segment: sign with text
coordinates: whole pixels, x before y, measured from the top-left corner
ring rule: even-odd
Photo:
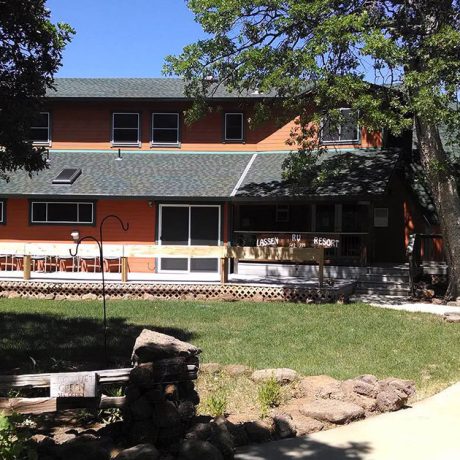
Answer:
[[[319,247],[323,247],[327,249],[332,248],[338,248],[341,240],[333,238],[320,236],[315,236],[299,233],[285,234],[281,233],[273,234],[265,233],[263,234],[257,234],[256,245],[259,247],[283,247],[300,248]]]
[[[50,397],[67,398],[75,397],[92,398],[96,397],[96,373],[92,372],[78,372],[74,373],[63,373],[51,374],[50,381]]]

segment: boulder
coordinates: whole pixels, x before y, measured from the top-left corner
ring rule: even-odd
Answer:
[[[335,400],[324,399],[322,400],[317,400],[304,404],[300,409],[300,414],[322,421],[324,421],[336,424],[344,424],[363,417],[365,413],[363,408],[356,404],[351,402]]]
[[[141,396],[141,397],[137,399],[131,403],[130,408],[132,419],[136,421],[146,420],[152,417],[152,407],[149,401],[145,396]]]
[[[460,312],[458,313],[445,313],[443,317],[443,318],[446,322],[453,323],[460,323]]]
[[[115,458],[115,460],[156,460],[160,458],[160,454],[156,448],[151,444],[140,444],[134,447],[121,451]]]
[[[133,423],[130,428],[128,436],[131,443],[136,445],[145,443],[154,444],[158,437],[158,429],[151,420],[147,421],[141,421]]]
[[[93,293],[88,293],[81,296],[81,300],[97,300],[97,295]]]
[[[379,389],[377,379],[374,384],[363,379],[357,378],[356,379],[352,379],[344,381],[341,385],[341,389],[346,393],[354,393],[371,398],[375,398],[377,395]]]
[[[224,459],[225,460],[232,460],[234,457],[234,446],[233,439],[230,433],[227,428],[225,421],[218,418],[217,422],[218,423],[214,422],[214,429],[209,441],[212,444],[220,451]]]
[[[276,435],[281,439],[295,437],[297,432],[291,416],[287,414],[276,414],[273,418],[275,426]]]
[[[222,366],[218,363],[205,363],[200,365],[200,372],[206,374],[215,374],[219,373],[222,369]]]
[[[182,443],[179,451],[178,460],[224,460],[224,459],[221,453],[215,446],[210,443],[206,441],[192,440],[187,440]]]
[[[155,404],[154,409],[153,420],[156,425],[161,428],[169,428],[174,426],[180,423],[180,418],[178,410],[173,402],[169,401],[161,401]]]
[[[340,400],[344,401],[347,400],[347,396],[345,392],[342,387],[341,381],[337,381],[326,385],[319,389],[317,396],[322,399],[329,399]]]
[[[110,449],[105,441],[94,436],[85,434],[72,439],[59,446],[58,454],[61,459],[70,460],[110,460]]]
[[[292,422],[295,428],[297,436],[303,436],[320,431],[324,428],[324,423],[320,421],[310,417],[302,415],[300,412],[293,412],[289,415],[292,417]]]
[[[146,329],[144,329],[138,337],[135,342],[132,354],[132,361],[136,363],[154,362],[162,359],[183,356],[196,356],[202,351],[193,345],[175,338],[171,336]]]
[[[247,422],[243,425],[247,435],[250,442],[259,443],[270,441],[274,432],[273,420],[258,420],[256,421],[251,421]]]
[[[302,378],[296,388],[298,396],[302,397],[306,397],[315,398],[324,387],[331,384],[339,384],[339,381],[333,378],[326,375],[320,375],[316,376],[311,376]]]
[[[401,397],[406,397],[406,400],[412,396],[416,394],[415,382],[410,380],[406,380],[395,378],[389,378],[379,381],[379,391],[384,391],[389,389],[393,389],[399,393]]]
[[[198,423],[191,428],[185,435],[185,439],[206,441],[212,436],[215,427],[214,424],[208,423]]]
[[[280,384],[287,384],[292,382],[298,378],[298,373],[294,370],[286,368],[276,368],[274,369],[265,369],[254,371],[251,376],[252,380],[257,383],[267,381],[273,378]]]
[[[228,365],[224,366],[223,371],[230,376],[236,377],[241,376],[247,376],[251,374],[251,368],[247,366],[239,364],[235,364],[231,365]]]

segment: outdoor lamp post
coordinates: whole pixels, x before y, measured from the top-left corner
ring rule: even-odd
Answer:
[[[97,244],[99,252],[99,258],[101,270],[102,286],[103,310],[104,345],[105,361],[108,362],[107,345],[107,316],[106,305],[105,282],[104,266],[103,243],[103,227],[105,222],[109,219],[113,219],[118,220],[123,231],[127,231],[129,228],[129,223],[124,224],[120,217],[112,214],[104,217],[99,226],[99,241],[96,237],[90,236],[86,236],[80,237],[79,231],[75,230],[71,232],[71,236],[76,244],[76,248],[74,252],[69,248],[69,252],[72,257],[76,257],[81,243],[86,240],[94,241]]]

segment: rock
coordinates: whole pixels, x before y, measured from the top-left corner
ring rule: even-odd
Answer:
[[[223,293],[225,294],[221,294],[218,296],[219,300],[226,302],[234,302],[237,300],[233,294],[229,293]]]
[[[376,378],[375,383],[370,383],[365,380],[357,378],[358,379],[352,379],[344,381],[341,385],[341,389],[346,393],[352,392],[357,394],[371,398],[376,398],[378,391],[378,383]]]
[[[220,452],[215,446],[210,443],[206,441],[192,440],[187,440],[182,443],[179,453],[178,460],[225,460]]]
[[[443,317],[443,318],[446,322],[453,323],[460,323],[460,313],[445,313]]]
[[[383,380],[379,381],[379,388],[381,391],[385,390],[389,387],[402,394],[401,396],[405,395],[407,399],[416,394],[415,382],[409,380],[405,380],[396,378],[388,378]]]
[[[155,386],[155,387],[146,392],[144,395],[150,403],[156,403],[164,400],[164,393],[159,386]]]
[[[128,405],[130,404],[141,396],[140,390],[137,386],[129,383],[125,389],[126,402]]]
[[[21,298],[22,296],[23,295],[19,293],[14,291],[10,291],[8,294],[8,298],[10,299]]]
[[[59,447],[58,454],[61,459],[70,460],[110,460],[110,453],[104,441],[92,435],[81,435],[64,443]]]
[[[178,399],[178,389],[176,385],[174,384],[169,384],[165,386],[164,391],[164,395],[167,400],[173,401],[177,401]]]
[[[333,378],[326,375],[321,375],[317,376],[311,376],[302,378],[298,384],[296,390],[298,396],[303,397],[308,397],[315,398],[323,387],[332,384],[336,384],[337,386],[340,382]]]
[[[149,401],[145,396],[142,396],[136,400],[130,405],[130,409],[133,420],[137,421],[146,420],[152,417],[152,406]]]
[[[81,300],[97,300],[97,295],[93,293],[88,293],[81,296]]]
[[[263,382],[274,378],[278,383],[283,384],[291,383],[298,378],[298,373],[292,369],[284,368],[277,368],[275,369],[265,369],[254,371],[251,376],[251,379],[255,382]]]
[[[147,421],[142,421],[136,422],[132,424],[129,433],[129,439],[132,444],[145,444],[143,443],[155,444],[158,437],[158,428],[154,424],[152,420]]]
[[[115,458],[115,460],[156,460],[160,458],[160,454],[156,448],[151,444],[140,444],[134,447],[121,451]]]
[[[255,302],[264,302],[265,298],[264,297],[262,294],[255,294],[252,296],[252,300]]]
[[[283,439],[288,438],[295,437],[297,432],[291,416],[287,414],[278,414],[273,417],[276,433],[279,438]]]
[[[232,365],[228,365],[224,366],[223,371],[229,375],[235,377],[242,376],[246,376],[251,374],[251,368],[247,366],[239,364],[236,364]]]
[[[303,436],[320,431],[324,428],[324,424],[320,421],[313,418],[302,415],[300,412],[294,412],[290,414],[292,421],[295,428],[297,436]]]
[[[159,447],[163,447],[170,446],[176,444],[183,439],[184,433],[183,426],[179,423],[165,428],[160,428],[158,434],[157,443],[156,443]]]
[[[156,425],[161,428],[169,428],[180,423],[180,418],[179,413],[174,403],[170,401],[163,401],[155,404],[154,409],[153,420]]]
[[[250,421],[243,424],[244,428],[247,434],[248,438],[250,442],[261,443],[270,441],[274,432],[273,421],[261,420],[256,421]]]
[[[63,301],[67,300],[67,296],[64,294],[56,294],[54,300],[59,301]]]
[[[138,386],[142,388],[147,388],[151,387],[154,383],[154,372],[152,363],[142,363],[130,370],[130,383]]]
[[[156,299],[156,297],[152,294],[148,293],[144,293],[142,297],[143,300],[147,300],[151,301]]]
[[[249,440],[248,435],[243,425],[239,423],[232,423],[227,420],[226,425],[229,432],[232,437],[233,443],[235,447],[243,446],[249,444]]]
[[[177,339],[171,336],[146,329],[145,328],[137,338],[133,350],[132,357],[132,361],[136,363],[154,362],[162,359],[183,356],[196,356],[202,351],[193,345]]]
[[[217,447],[220,452],[225,460],[232,460],[234,456],[234,446],[233,439],[226,426],[225,421],[222,423],[214,423],[214,429],[212,434],[208,441],[216,447]]]
[[[356,404],[363,408],[367,414],[374,412],[377,408],[376,401],[376,399],[368,397],[354,393],[350,393],[346,396],[348,396],[347,400]]]
[[[317,396],[322,399],[329,399],[340,400],[344,401],[347,400],[347,396],[345,392],[342,388],[341,381],[336,381],[335,383],[331,383],[326,385],[319,389]]]
[[[221,365],[217,363],[205,363],[200,365],[200,371],[205,374],[215,374],[219,373],[222,369]]]
[[[376,404],[378,411],[385,412],[396,411],[402,408],[407,400],[407,398],[403,398],[395,391],[391,389],[387,389],[389,390],[382,391],[377,395]]]
[[[210,423],[198,423],[191,428],[185,435],[185,439],[207,441],[212,435],[214,431],[215,426]]]
[[[301,414],[322,421],[338,424],[344,424],[360,418],[364,416],[364,409],[356,404],[345,401],[322,399],[324,400],[316,400],[305,404],[299,409]]]
[[[180,417],[182,421],[189,421],[193,419],[193,418],[196,414],[196,408],[194,404],[190,401],[181,401],[178,407],[178,412]]]

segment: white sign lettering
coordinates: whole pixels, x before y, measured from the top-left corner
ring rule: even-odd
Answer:
[[[317,247],[332,248],[338,248],[340,240],[333,239],[322,237],[314,237],[313,242],[313,246]]]
[[[257,239],[257,246],[261,247],[274,246],[278,246],[279,240],[279,238],[277,237],[272,237],[268,238],[265,238]]]

